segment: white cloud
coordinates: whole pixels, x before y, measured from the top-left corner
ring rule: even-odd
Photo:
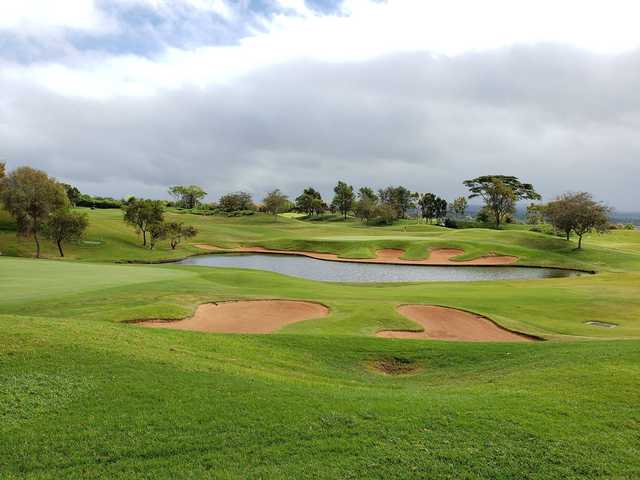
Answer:
[[[42,34],[51,29],[62,28],[68,28],[84,30],[100,30],[106,27],[106,20],[96,5],[94,0],[65,0],[61,1],[41,0],[5,0],[0,3],[0,29],[6,29],[15,30],[21,33],[29,32],[35,34]]]
[[[385,3],[365,0],[347,0],[342,7],[346,15],[326,16],[312,14],[301,0],[280,0],[281,5],[296,10],[300,15],[278,15],[265,25],[267,31],[257,32],[233,46],[209,46],[186,50],[169,49],[153,61],[136,56],[86,57],[73,64],[43,64],[27,67],[5,65],[5,75],[31,80],[66,95],[105,97],[116,95],[148,95],[164,89],[190,85],[224,84],[257,68],[300,59],[334,62],[361,61],[396,52],[429,51],[435,54],[456,55],[472,50],[490,49],[517,43],[533,44],[544,42],[564,43],[602,53],[614,53],[632,49],[640,45],[640,32],[635,21],[640,17],[640,3],[633,1],[588,2],[576,0],[514,2],[510,0],[450,0],[446,2],[431,0],[396,0]],[[101,17],[90,0],[79,0],[55,2],[29,0],[14,3],[14,7],[1,6],[0,18],[14,25],[62,25],[98,28]],[[233,15],[228,6],[220,0],[182,0],[200,8],[217,11],[227,16]],[[148,3],[159,9],[168,7],[166,0],[122,0]]]

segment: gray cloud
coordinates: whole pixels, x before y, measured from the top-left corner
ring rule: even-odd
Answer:
[[[543,45],[465,54],[457,57],[435,57],[426,53],[398,54],[361,63],[298,62],[266,68],[234,82],[231,86],[168,91],[148,98],[123,97],[100,101],[59,96],[38,87],[0,80],[0,156],[12,166],[30,163],[91,193],[119,196],[129,194],[163,196],[169,184],[199,183],[215,198],[227,191],[247,189],[260,198],[266,190],[277,187],[294,196],[305,185],[314,185],[328,194],[338,178],[359,185],[404,184],[416,191],[434,191],[449,198],[464,193],[462,179],[489,173],[513,174],[534,183],[547,198],[567,190],[587,190],[622,210],[640,210],[640,195],[636,189],[640,170],[640,52],[617,56],[601,56],[566,47]]]

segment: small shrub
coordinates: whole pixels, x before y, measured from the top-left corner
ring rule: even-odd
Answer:
[[[458,225],[456,221],[447,217],[444,221],[444,227],[449,228],[457,229],[458,227]]]
[[[624,225],[624,229],[629,230],[635,230],[636,228],[637,227],[633,224],[629,223],[629,224]]]
[[[237,211],[234,211],[226,213],[227,217],[237,217],[253,215],[255,214],[255,210],[241,210]]]
[[[481,223],[488,223],[490,220],[490,216],[486,209],[481,209],[476,216],[476,220]]]

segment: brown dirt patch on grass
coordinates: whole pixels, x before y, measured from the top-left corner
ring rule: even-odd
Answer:
[[[399,357],[393,357],[389,358],[385,358],[368,361],[368,368],[377,372],[387,375],[399,376],[400,375],[409,375],[417,373],[422,370],[422,366],[416,362],[411,360]]]
[[[313,302],[286,300],[253,300],[251,301],[236,301],[204,304],[199,306],[192,317],[181,320],[174,321],[152,320],[140,322],[144,327],[175,329],[219,333],[271,333],[289,324],[305,320],[320,318],[328,315],[330,311],[326,306]]]
[[[429,305],[401,305],[396,310],[402,315],[414,321],[425,329],[419,332],[402,330],[385,330],[377,332],[376,336],[388,338],[419,339],[434,339],[458,341],[513,342],[520,342],[531,341],[535,338],[519,333],[510,331],[496,324],[488,318],[458,309]]]

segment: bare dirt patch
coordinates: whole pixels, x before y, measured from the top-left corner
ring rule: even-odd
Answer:
[[[305,320],[319,318],[329,315],[329,310],[326,306],[312,302],[284,300],[256,300],[252,301],[238,301],[203,304],[197,308],[194,316],[182,320],[172,321],[152,320],[140,322],[141,325],[152,328],[163,328],[217,333],[271,333],[289,324]]]
[[[231,249],[225,249],[205,244],[194,244],[193,246],[204,250],[225,253],[261,253],[291,255],[303,256],[323,260],[338,261],[356,263],[379,263],[413,265],[435,265],[439,266],[452,265],[464,266],[469,265],[483,265],[487,266],[508,265],[518,262],[518,257],[499,255],[494,253],[469,260],[454,260],[453,257],[463,255],[465,250],[449,248],[438,248],[430,250],[428,257],[421,260],[407,260],[399,258],[405,254],[404,250],[388,248],[376,251],[376,257],[372,259],[358,259],[340,258],[335,254],[304,251],[282,250],[276,250],[259,247],[242,247]]]
[[[388,338],[419,339],[435,339],[457,341],[515,342],[532,341],[533,337],[510,331],[499,326],[487,318],[482,316],[458,309],[429,305],[401,305],[396,310],[402,315],[414,321],[422,326],[424,330],[419,332],[400,330],[385,330],[377,332],[376,336]]]
[[[412,360],[400,357],[393,357],[389,358],[385,358],[368,361],[368,368],[377,372],[387,375],[399,376],[400,375],[409,375],[417,373],[422,370],[422,366],[416,362]]]

